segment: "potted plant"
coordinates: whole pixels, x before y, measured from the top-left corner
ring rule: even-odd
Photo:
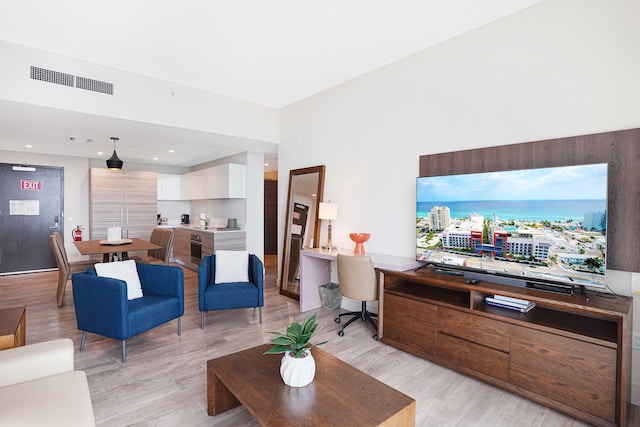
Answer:
[[[298,323],[295,319],[287,328],[285,333],[275,332],[270,332],[270,334],[276,335],[269,343],[274,346],[263,354],[284,354],[281,361],[280,373],[283,380],[287,385],[294,387],[302,387],[307,385],[313,380],[315,373],[315,362],[310,351],[313,347],[324,344],[328,341],[325,341],[315,344],[309,342],[316,331],[318,326],[316,322],[316,314],[304,319],[302,323]]]

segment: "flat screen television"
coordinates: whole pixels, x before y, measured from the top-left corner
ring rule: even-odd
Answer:
[[[584,165],[442,176],[418,177],[416,185],[416,259],[432,265],[439,271],[472,277],[473,273],[490,274],[511,279],[514,285],[572,293],[574,288],[585,286],[601,288],[606,286],[607,163]]]

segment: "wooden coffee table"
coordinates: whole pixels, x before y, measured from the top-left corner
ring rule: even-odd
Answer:
[[[281,355],[262,355],[271,346],[266,344],[207,361],[207,386],[208,414],[213,416],[242,404],[262,426],[298,426],[302,425],[339,426],[415,426],[415,400],[349,365],[317,347],[312,350],[316,364],[316,373],[313,382],[305,387],[297,388],[286,386],[281,379],[279,371]]]

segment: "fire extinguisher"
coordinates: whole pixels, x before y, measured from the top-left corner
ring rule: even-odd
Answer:
[[[82,239],[82,233],[80,225],[78,225],[72,232],[73,240],[76,241],[81,241]]]

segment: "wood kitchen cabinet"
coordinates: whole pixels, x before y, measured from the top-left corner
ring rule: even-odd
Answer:
[[[135,237],[148,240],[152,231],[157,225],[157,172],[147,171],[111,170],[104,168],[90,168],[89,186],[90,222],[89,230],[91,240],[107,239],[107,228],[114,224],[122,228],[122,238],[130,238]]]
[[[192,270],[197,271],[199,262],[191,257],[191,236],[195,235],[200,237],[201,247],[201,257],[207,256],[213,254],[217,249],[226,250],[246,250],[246,232],[242,230],[236,231],[208,231],[185,227],[176,227],[174,230],[174,236],[172,256],[172,261],[180,264]]]
[[[466,284],[464,278],[426,271],[395,272],[383,270],[381,276],[378,337],[385,343],[535,401],[597,426],[627,426],[627,408],[629,396],[631,302],[592,294],[588,301],[582,294],[563,295],[481,281],[477,284]],[[530,312],[522,313],[485,304],[485,296],[498,295],[535,301],[536,305]]]

